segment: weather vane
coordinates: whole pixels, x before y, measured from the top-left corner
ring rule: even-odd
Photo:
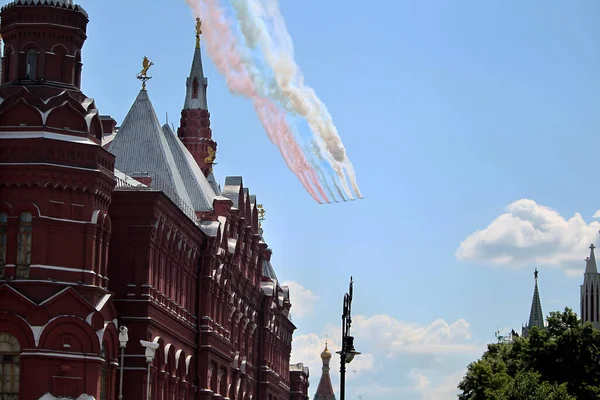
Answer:
[[[200,18],[196,18],[196,23],[195,27],[196,35],[196,48],[199,48],[200,46],[200,37],[202,33],[202,21]]]
[[[265,216],[266,211],[264,209],[262,204],[258,204],[257,207],[258,211],[259,227],[260,228],[262,228],[262,222],[266,219]]]
[[[148,71],[154,64],[153,62],[149,61],[149,59],[145,56],[142,63],[143,68],[136,78],[142,81],[142,90],[146,90],[146,82],[152,78],[152,77],[147,75]]]

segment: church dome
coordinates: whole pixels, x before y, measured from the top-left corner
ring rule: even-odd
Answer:
[[[327,343],[324,350],[321,354],[321,358],[324,360],[327,360],[332,358],[332,356],[331,352],[328,350]]]

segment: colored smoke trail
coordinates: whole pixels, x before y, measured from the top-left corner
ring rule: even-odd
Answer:
[[[360,191],[356,182],[354,169],[347,157],[345,150],[331,116],[326,107],[317,96],[314,90],[304,84],[304,77],[294,58],[293,44],[282,15],[279,10],[278,0],[232,0],[241,31],[249,48],[260,48],[262,55],[273,71],[276,87],[270,88],[272,93],[282,105],[290,111],[298,114],[305,118],[330,164],[337,174],[344,189],[350,198],[354,198],[348,189],[345,171],[356,194],[360,197]],[[264,21],[270,21],[275,40],[271,37]],[[273,43],[277,41],[278,47]]]
[[[220,73],[225,77],[229,89],[235,94],[250,98],[270,140],[278,147],[289,169],[296,174],[303,185],[312,197],[319,203],[322,203],[315,191],[315,187],[325,201],[329,201],[313,169],[306,159],[292,132],[283,112],[271,101],[257,94],[249,74],[240,56],[237,41],[226,22],[217,0],[202,0],[203,8],[196,0],[185,0],[198,17],[204,12],[207,16],[203,32],[207,50]]]

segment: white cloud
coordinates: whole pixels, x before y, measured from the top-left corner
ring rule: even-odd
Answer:
[[[314,294],[311,290],[294,281],[287,281],[282,283],[283,286],[288,286],[290,291],[290,298],[292,305],[291,313],[295,317],[301,318],[312,314],[314,307],[314,303],[320,298]]]
[[[347,368],[347,380],[351,381],[367,373],[373,378],[377,378],[384,369],[382,364],[386,358],[390,362],[405,358],[393,356],[411,354],[418,357],[427,356],[440,356],[450,354],[481,354],[485,347],[472,341],[469,323],[462,318],[450,324],[440,318],[427,325],[422,325],[400,321],[388,315],[376,315],[369,317],[357,315],[353,318],[352,333],[355,337],[355,347],[364,354],[357,356]],[[310,368],[312,387],[316,388],[321,375],[322,362],[320,356],[326,340],[333,355],[330,374],[335,388],[339,379],[339,356],[334,353],[340,349],[340,329],[329,325],[323,328],[323,333],[296,334],[293,341],[291,362],[296,363],[301,361]],[[380,382],[375,382],[381,389],[381,395],[408,389],[399,381],[397,387],[385,387],[389,382],[385,380]],[[430,389],[431,393],[441,393],[442,388],[435,387]]]
[[[458,391],[457,387],[464,375],[465,371],[461,371],[452,375],[444,377],[436,384],[432,384],[431,379],[416,369],[410,370],[410,377],[414,384],[413,389],[420,394],[422,400],[448,400],[457,398]]]
[[[384,356],[390,357],[400,353],[409,353],[437,355],[447,353],[479,352],[481,347],[471,341],[470,325],[466,320],[460,319],[452,323],[439,319],[426,326],[400,321],[387,315],[375,315],[370,317],[358,316],[353,318],[354,333],[361,342],[372,342]]]
[[[600,222],[594,221],[587,223],[579,213],[575,213],[571,218],[567,219],[551,208],[540,205],[530,199],[521,199],[510,204],[507,208],[507,212],[496,218],[489,226],[470,235],[461,243],[455,255],[460,260],[488,262],[498,265],[521,266],[535,264],[547,265],[573,269],[582,272],[585,265],[583,260],[589,253],[588,245],[595,241],[600,227]],[[594,214],[594,218],[600,217],[600,210]]]

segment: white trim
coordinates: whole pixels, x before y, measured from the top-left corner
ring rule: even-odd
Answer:
[[[78,167],[67,165],[39,162],[41,163],[0,163],[0,165],[21,166],[21,165],[26,166],[36,165],[37,166],[51,166],[72,169],[88,171],[99,172],[101,170],[97,169]]]
[[[21,353],[21,357],[28,356],[42,356],[51,357],[64,358],[77,359],[90,360],[99,361],[103,362],[105,360],[97,356],[75,354],[55,353],[48,352],[42,351],[33,351],[25,350]]]
[[[47,325],[48,324],[41,326],[30,326],[31,329],[34,335],[35,345],[37,347],[39,347],[39,342],[44,329]]]
[[[88,273],[94,275],[98,275],[97,273],[91,270],[72,268],[56,266],[45,265],[37,264],[32,264],[28,267],[31,268],[37,268],[42,269],[55,270],[69,272],[84,273]]]
[[[99,300],[95,307],[98,312],[102,310],[102,309],[106,304],[112,295],[109,293],[107,293]]]
[[[82,224],[91,224],[91,222],[87,221],[74,220],[70,219],[60,218],[47,216],[41,215],[38,218],[53,220],[58,221],[75,223]]]
[[[78,136],[54,133],[42,131],[30,131],[26,132],[0,132],[0,139],[27,139],[42,138],[55,140],[62,141],[74,142],[78,143],[94,145],[102,147],[99,144],[94,142],[86,137],[82,137]],[[87,132],[83,132],[87,137]]]

